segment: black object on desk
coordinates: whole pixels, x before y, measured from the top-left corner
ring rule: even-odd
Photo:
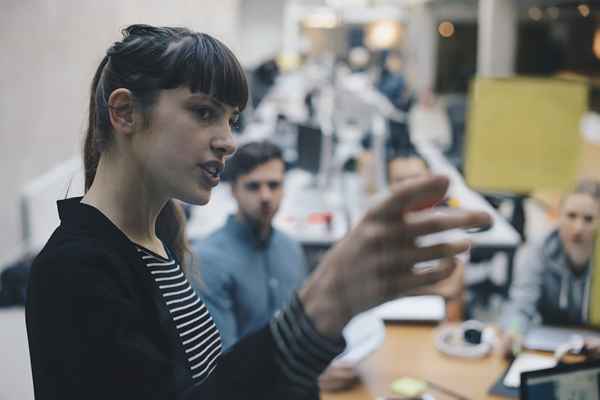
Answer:
[[[521,374],[520,399],[525,400],[534,400],[538,399],[551,400],[572,399],[594,399],[600,397],[600,361],[593,361],[574,364],[560,364],[553,368],[524,372]],[[558,396],[559,392],[561,395],[560,399]]]

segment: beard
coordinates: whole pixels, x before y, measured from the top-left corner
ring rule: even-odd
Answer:
[[[570,243],[565,245],[566,250],[569,260],[574,268],[579,271],[583,270],[588,264],[592,255],[593,251],[593,247]]]
[[[272,228],[272,222],[274,213],[271,213],[268,217],[263,215],[260,211],[256,213],[249,213],[242,210],[238,210],[241,216],[245,223],[249,226],[251,230],[259,235],[264,232],[269,232]]]

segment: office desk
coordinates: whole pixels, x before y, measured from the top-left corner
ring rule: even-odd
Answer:
[[[508,364],[499,355],[494,353],[483,359],[461,359],[448,357],[437,351],[434,346],[434,331],[435,327],[423,325],[406,325],[387,325],[384,344],[373,354],[363,361],[358,367],[363,382],[351,390],[337,393],[322,393],[322,399],[327,400],[373,400],[380,396],[391,396],[390,384],[395,379],[406,376],[428,380],[458,393],[467,398],[475,400],[486,399],[503,399],[502,397],[490,396],[486,393],[504,371]],[[431,391],[432,395],[447,399],[437,392]]]
[[[460,208],[485,211],[489,213],[492,217],[493,223],[492,229],[487,231],[471,235],[474,246],[477,246],[500,250],[510,250],[516,248],[521,242],[519,234],[510,224],[507,220],[503,217],[478,193],[468,187],[461,174],[453,167],[439,150],[430,145],[419,142],[416,146],[421,154],[427,161],[432,171],[436,173],[447,175],[450,180],[450,186],[448,192],[448,196],[458,200]]]

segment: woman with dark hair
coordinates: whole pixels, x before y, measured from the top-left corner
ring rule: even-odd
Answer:
[[[449,181],[442,177],[422,179],[405,186],[378,207],[370,211],[356,229],[330,251],[309,281],[268,325],[241,340],[230,351],[222,352],[219,335],[205,306],[190,285],[185,273],[186,249],[183,218],[174,198],[193,204],[206,204],[228,157],[236,150],[230,130],[246,104],[248,92],[242,68],[229,49],[211,36],[186,29],[133,25],[124,30],[124,38],[110,48],[97,69],[92,83],[89,122],[84,151],[86,190],[84,197],[58,201],[61,223],[33,264],[30,281],[26,317],[36,399],[285,399],[318,397],[317,376],[344,347],[341,330],[353,315],[419,286],[430,284],[448,276],[454,268],[454,255],[469,248],[467,242],[448,243],[422,248],[414,244],[419,236],[445,229],[489,224],[489,217],[482,213],[459,213],[444,216],[427,211],[412,214],[442,199]],[[440,266],[426,271],[413,271],[414,263],[441,258]]]

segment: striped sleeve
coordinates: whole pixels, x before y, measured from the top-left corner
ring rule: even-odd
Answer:
[[[302,304],[296,293],[290,304],[284,309],[277,313],[270,323],[270,328],[276,344],[276,362],[291,385],[302,391],[314,391],[318,386],[318,377],[334,358],[345,349],[346,343],[343,337],[333,339],[325,337],[319,334],[305,312]]]

